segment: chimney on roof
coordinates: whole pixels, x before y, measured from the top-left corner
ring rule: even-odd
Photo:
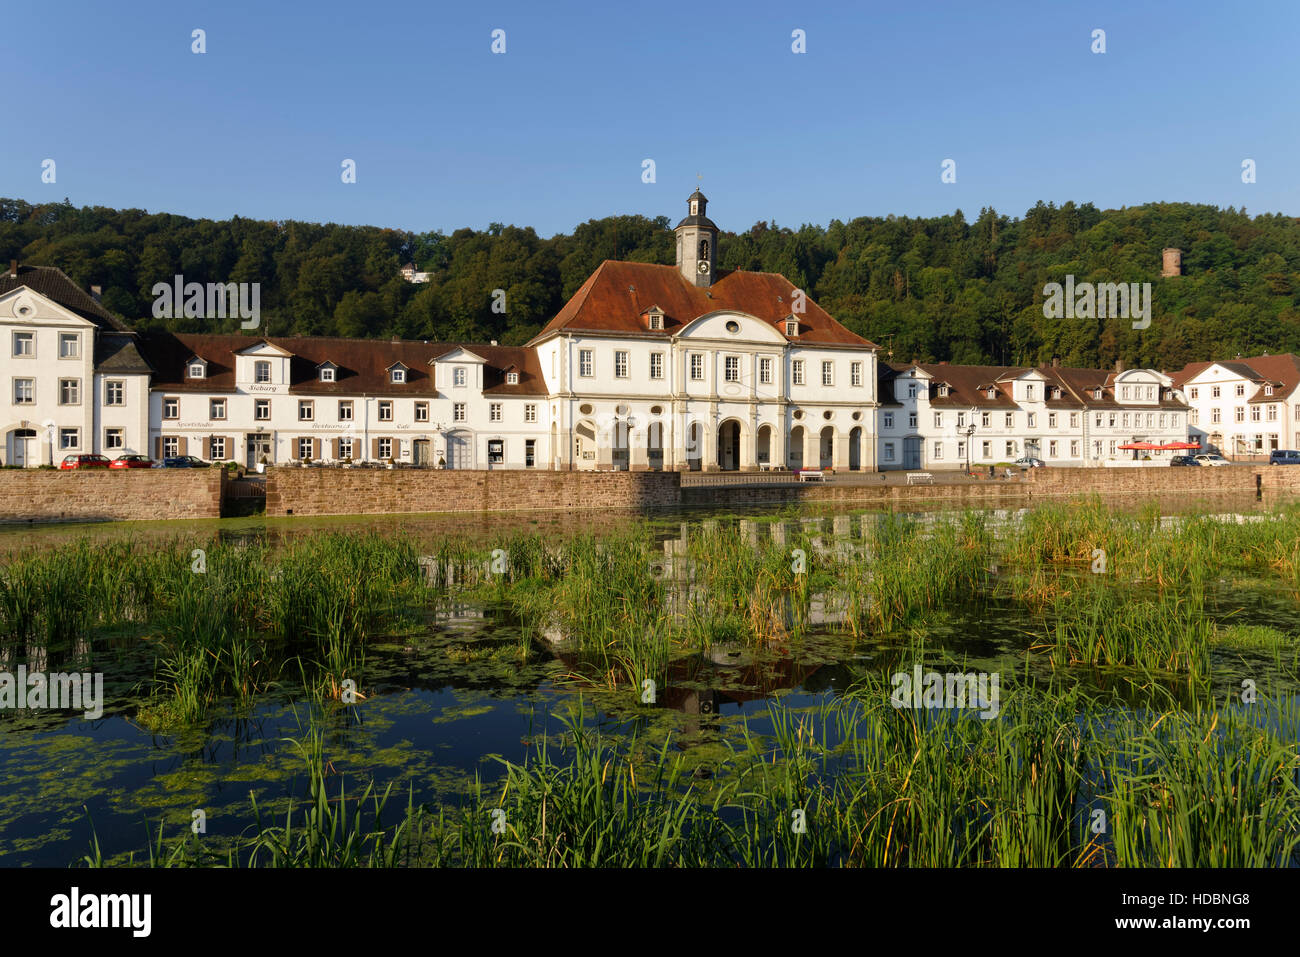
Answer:
[[[391,337],[391,343],[400,343],[401,340],[399,336],[395,335]]]
[[[99,285],[90,285],[90,293],[92,297],[96,302],[100,302],[102,294],[102,287]]]
[[[1051,363],[1051,368],[1059,368],[1060,364],[1059,356],[1053,355]]]
[[[18,273],[18,259],[11,259],[9,275],[12,278],[16,278]]]
[[[1115,373],[1118,374],[1124,372],[1124,363],[1122,359],[1117,359],[1115,362]]]

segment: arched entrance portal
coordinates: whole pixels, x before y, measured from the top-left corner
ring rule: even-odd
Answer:
[[[756,449],[756,461],[760,468],[771,466],[772,441],[774,436],[774,429],[769,425],[764,425],[759,428]]]
[[[805,436],[804,426],[796,426],[791,430],[788,451],[788,466],[792,469],[798,469],[803,467]]]
[[[687,426],[685,452],[688,471],[700,471],[702,467],[702,456],[703,436],[701,424],[697,422],[692,422]]]
[[[820,433],[819,452],[819,468],[832,468],[834,463],[835,441],[835,430],[833,426],[825,426]]]
[[[739,470],[741,455],[741,433],[740,424],[734,420],[726,420],[719,426],[717,448],[717,464],[719,468],[725,471]]]
[[[862,467],[862,455],[861,457],[863,431],[861,427],[855,427],[850,431],[849,442],[849,466],[850,470],[860,470]]]

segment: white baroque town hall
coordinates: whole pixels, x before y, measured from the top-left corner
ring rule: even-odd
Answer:
[[[307,461],[324,464],[393,463],[462,469],[739,470],[811,467],[856,470],[982,466],[1030,455],[1056,465],[1099,465],[1131,454],[1118,447],[1133,442],[1170,443],[1189,438],[1189,407],[1175,378],[1153,370],[879,364],[877,346],[848,330],[782,275],[716,268],[718,227],[706,216],[706,199],[698,190],[688,198],[688,214],[676,227],[676,265],[604,261],[534,340],[523,346],[303,337],[136,333],[56,268],[12,265],[0,279],[1,464],[11,466],[50,465],[73,453],[185,455],[252,466]]]

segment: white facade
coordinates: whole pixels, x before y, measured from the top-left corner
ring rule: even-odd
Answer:
[[[1182,386],[1191,409],[1191,434],[1204,445],[1217,447],[1223,454],[1234,456],[1266,455],[1276,449],[1300,449],[1300,401],[1296,394],[1296,374],[1292,356],[1273,356],[1227,362],[1214,362],[1184,378]]]
[[[100,453],[110,456],[143,451],[148,428],[148,375],[95,370],[97,325],[31,288],[19,287],[0,295],[0,376],[4,390],[0,397],[0,464],[14,466],[57,465],[67,454]]]

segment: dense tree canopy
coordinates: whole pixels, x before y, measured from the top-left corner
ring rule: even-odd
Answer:
[[[1193,360],[1263,352],[1300,351],[1300,219],[1199,205],[1162,203],[1099,212],[1092,204],[1039,204],[1019,219],[986,208],[969,224],[960,210],[949,216],[865,218],[795,229],[759,222],[747,231],[719,236],[721,267],[782,272],[853,330],[883,345],[896,359],[1032,365],[1058,356],[1065,365],[1104,366],[1115,361],[1173,369]],[[187,282],[261,282],[262,333],[524,342],[538,331],[605,258],[671,264],[676,249],[668,217],[617,216],[578,225],[571,234],[542,239],[531,229],[493,223],[485,232],[462,228],[448,235],[290,221],[196,220],[169,214],[0,199],[0,258],[60,267],[82,286],[100,285],[105,306],[143,328],[166,327],[189,331],[233,331],[238,320],[154,319],[152,287],[181,273]],[[1070,274],[1078,282],[1152,282],[1151,327],[1136,331],[1126,319],[1045,318],[1043,287]],[[1182,248],[1184,276],[1160,279],[1163,247]],[[432,275],[427,284],[409,284],[399,270],[409,260]],[[493,309],[495,289],[505,293],[505,312]]]

